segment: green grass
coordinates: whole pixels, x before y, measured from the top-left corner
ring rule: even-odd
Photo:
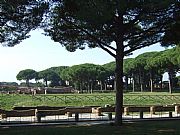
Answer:
[[[93,105],[104,106],[105,104],[109,104],[114,105],[115,103],[115,93],[95,93],[93,94],[71,94],[45,95],[38,95],[34,96],[21,94],[22,95],[4,94],[0,94],[0,108],[2,109],[6,109],[10,110],[11,109],[15,106],[95,106]],[[172,94],[161,92],[153,92],[155,93],[145,92],[141,93],[135,92],[137,93],[125,93],[124,96],[124,105],[134,105],[138,106],[151,105],[170,105],[175,103],[179,103],[180,105],[180,93]]]
[[[100,125],[93,125],[75,126],[69,125],[64,126],[60,126],[32,127],[17,127],[1,128],[0,130],[0,134],[3,135],[73,135],[122,135],[178,135],[180,134],[179,121],[152,121],[147,121],[145,122],[125,123],[124,124],[124,125],[120,127],[112,126],[108,124]]]
[[[103,106],[106,104],[114,104],[114,100],[106,100],[100,101],[102,100],[95,99],[98,94],[88,95],[90,94],[80,94],[76,95],[68,94],[64,95],[60,94],[62,95],[38,95],[35,97],[30,96],[32,95],[5,95],[1,96],[0,94],[0,108],[9,110],[16,106],[95,106],[95,105],[99,106]],[[109,96],[113,97],[115,96],[111,95]],[[75,98],[73,97],[78,96]],[[56,100],[55,98],[56,96]],[[102,96],[103,98],[103,95]],[[64,99],[65,98],[67,99]]]

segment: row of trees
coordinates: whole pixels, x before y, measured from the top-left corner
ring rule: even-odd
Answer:
[[[35,79],[37,84],[40,86],[43,86],[48,87],[48,80],[50,83],[49,87],[50,86],[55,86],[64,85],[64,84],[63,80],[62,80],[60,75],[63,70],[64,69],[68,67],[64,66],[61,66],[59,67],[54,67],[43,70],[38,72],[32,69],[26,69],[19,72],[16,77],[18,81],[19,80],[25,80],[26,82],[26,86],[29,87],[30,85],[30,80]],[[39,80],[43,80],[44,81],[44,85],[42,85],[39,81]]]
[[[177,73],[180,69],[180,57],[179,53],[180,51],[180,47],[176,47],[174,48],[159,52],[147,52],[140,55],[135,58],[128,58],[124,60],[123,68],[124,80],[124,89],[132,89],[132,91],[139,90],[143,91],[148,89],[153,92],[155,84],[159,86],[162,90],[163,75],[166,71],[169,76],[169,92],[172,93],[172,88],[177,86],[178,80],[176,76]],[[50,86],[67,85],[65,82],[69,83],[68,85],[72,85],[74,88],[83,92],[83,90],[87,90],[87,92],[91,92],[95,89],[106,90],[107,86],[111,85],[114,90],[115,68],[115,62],[111,62],[103,65],[88,64],[88,63],[85,64],[75,65],[71,67],[63,66],[58,67],[54,67],[38,72],[31,69],[27,69],[19,72],[17,76],[17,80],[26,80],[27,85],[29,86],[29,80],[34,79],[37,81],[43,79],[46,87],[48,86],[48,81],[51,81]]]
[[[178,81],[176,77],[176,75],[180,68],[180,57],[179,55],[180,49],[179,47],[175,47],[175,48],[167,50],[160,52],[150,52],[144,53],[138,56],[134,59],[126,59],[124,62],[124,67],[123,71],[124,71],[125,80],[129,79],[127,78],[132,78],[132,84],[133,92],[135,88],[135,84],[138,84],[139,88],[142,92],[145,88],[150,88],[151,92],[152,92],[154,88],[154,84],[159,84],[160,82],[160,87],[162,90],[162,83],[163,75],[166,71],[168,73],[169,77],[169,92],[172,93],[172,90],[173,86],[176,86]],[[126,85],[127,87],[127,82]]]

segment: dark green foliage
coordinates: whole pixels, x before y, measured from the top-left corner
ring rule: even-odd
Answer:
[[[128,59],[124,59],[123,69],[124,73],[125,74],[129,74],[129,71],[130,73],[133,67],[132,63],[134,60],[134,58],[126,58]]]
[[[106,80],[107,76],[106,74],[107,74],[106,70],[101,66],[100,65],[96,65],[87,63],[85,64],[75,65],[64,70],[63,69],[62,75],[63,79],[68,81],[74,85],[75,87],[75,89],[81,90],[86,89],[89,93],[93,88],[93,84],[94,86],[97,82],[98,81],[102,83],[103,82]]]
[[[174,6],[177,8],[178,12],[172,11],[176,13],[173,14],[175,22],[175,23],[172,24],[170,28],[166,31],[164,36],[163,38],[162,45],[167,47],[168,46],[180,45],[180,9],[179,11],[180,7],[180,2],[177,2]]]
[[[115,47],[109,45],[113,41],[117,42],[118,34],[123,34],[124,40],[129,44],[124,45],[125,51],[125,55],[130,53],[135,50],[162,41],[161,35],[166,31],[169,31],[171,25],[178,21],[177,17],[180,10],[178,6],[179,2],[175,1],[176,0],[171,1],[167,0],[162,2],[152,1],[114,1],[116,0],[110,1],[109,0],[103,1],[92,1],[90,0],[86,1],[80,0],[76,1],[68,0],[64,0],[57,3],[51,10],[50,16],[50,20],[48,26],[45,30],[47,35],[51,36],[54,41],[62,44],[66,49],[70,51],[74,51],[78,48],[83,50],[87,44],[90,47],[99,47],[107,51],[114,56],[110,50],[116,51]],[[123,16],[123,24],[118,23],[118,14]],[[119,29],[119,31],[116,30]]]
[[[51,70],[58,74],[58,75],[60,79],[60,84],[58,85],[66,86],[65,80],[62,79],[62,73],[64,69],[68,68],[68,66],[61,66],[57,67],[52,67],[48,69]]]
[[[103,66],[107,71],[109,74],[109,76],[114,76],[115,74],[115,69],[116,65],[115,62],[111,62],[109,63],[103,65]]]
[[[9,46],[13,46],[20,43],[23,40],[29,37],[28,33],[32,30],[36,29],[39,26],[43,19],[43,15],[46,10],[47,10],[48,6],[49,5],[42,0],[1,0],[0,3],[0,43],[2,43],[2,45]]]
[[[37,72],[35,70],[31,69],[27,69],[20,71],[17,75],[17,77],[16,75],[17,80],[26,80],[26,85],[29,86],[29,80],[35,79],[37,76]]]
[[[48,69],[38,72],[38,77],[35,79],[38,80],[43,79],[45,83],[45,86],[48,87],[48,81],[52,82],[50,84],[50,86],[59,86],[60,77],[59,76],[56,72],[50,69]]]

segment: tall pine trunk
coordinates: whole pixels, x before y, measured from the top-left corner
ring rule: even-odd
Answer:
[[[115,124],[118,125],[122,125],[122,120],[123,104],[123,67],[122,69],[123,65],[123,56],[121,51],[119,51],[118,53],[117,51],[116,66],[115,74],[116,80],[116,107],[115,114],[116,112],[115,119]]]
[[[115,118],[115,124],[119,126],[122,125],[122,120],[123,104],[123,64],[124,52],[123,39],[123,35],[121,31],[118,36],[118,38],[116,42],[117,49],[116,54],[116,60],[115,58],[116,64],[115,74],[116,84],[116,88],[115,86],[116,94],[116,101]],[[121,22],[122,23],[123,23],[121,19],[119,20],[120,22],[120,26],[122,26]],[[121,29],[123,28],[121,27],[120,27]]]

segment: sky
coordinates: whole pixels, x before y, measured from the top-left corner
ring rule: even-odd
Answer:
[[[93,48],[93,49],[88,48],[84,50],[78,50],[74,52],[68,52],[63,46],[58,43],[53,42],[49,37],[42,35],[42,31],[38,30],[35,30],[30,33],[31,37],[23,41],[19,44],[13,47],[4,47],[0,44],[0,82],[19,82],[16,80],[16,76],[21,70],[28,69],[32,69],[38,71],[40,71],[51,67],[60,66],[69,66],[81,64],[86,63],[100,64],[100,65],[108,63],[115,60],[115,59],[106,52],[101,49],[97,48]],[[159,45],[152,45],[152,46],[137,50],[132,53],[134,54],[128,57],[135,57],[145,52],[157,51],[161,51],[165,49]]]

